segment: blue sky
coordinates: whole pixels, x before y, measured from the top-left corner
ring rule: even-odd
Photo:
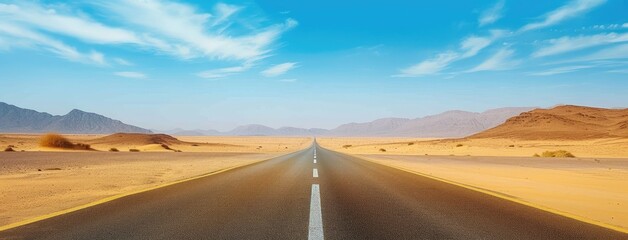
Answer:
[[[419,117],[454,109],[476,111],[499,107],[530,106],[550,107],[557,104],[572,104],[605,107],[628,107],[628,1],[610,0],[518,1],[330,1],[132,1],[110,0],[80,1],[0,1],[0,101],[53,114],[64,114],[74,108],[95,112],[132,124],[155,129],[186,128],[229,130],[237,125],[256,123],[277,127],[286,126],[331,128],[343,123],[368,121],[384,117]]]

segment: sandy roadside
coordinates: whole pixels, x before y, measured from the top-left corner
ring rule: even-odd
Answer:
[[[527,140],[505,139],[437,139],[405,138],[318,138],[317,142],[328,148],[354,154],[408,155],[473,156],[505,156],[528,157],[547,151],[566,150],[578,157],[593,158],[628,158],[628,138],[576,140]]]
[[[373,155],[365,154],[359,156],[380,164],[408,169],[416,172],[491,191],[537,205],[579,216],[595,221],[628,229],[628,187],[628,159],[562,159],[507,157],[464,157],[442,156]]]
[[[252,149],[257,152],[141,152],[137,153],[127,152],[103,152],[81,151],[43,152],[38,151],[16,152],[0,152],[0,226],[6,225],[46,214],[82,205],[111,196],[140,190],[236,166],[258,162],[302,149],[310,145],[311,140],[304,138],[281,139],[277,140],[267,139],[259,139],[233,138],[231,142],[248,143],[244,151]],[[249,145],[263,145],[266,149],[258,151]],[[212,141],[225,140],[207,137],[203,139]],[[280,142],[282,147],[271,148]]]

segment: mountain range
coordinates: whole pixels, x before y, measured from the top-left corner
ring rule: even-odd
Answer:
[[[401,118],[385,118],[363,123],[350,123],[341,125],[336,128],[332,129],[283,127],[277,129],[262,125],[254,124],[240,126],[232,130],[225,132],[219,132],[215,130],[187,130],[178,129],[167,131],[154,131],[175,135],[219,135],[252,136],[347,136],[374,137],[462,137],[477,133],[496,126],[504,122],[509,118],[534,109],[531,107],[514,107],[510,108],[501,108],[489,110],[481,113],[462,111],[448,111],[440,114],[413,119]]]
[[[479,113],[463,111],[449,111],[439,114],[414,119],[400,118],[384,118],[362,123],[350,123],[341,125],[333,129],[282,127],[277,129],[257,124],[244,125],[225,132],[197,129],[193,130],[175,129],[166,131],[152,130],[156,132],[177,135],[199,136],[206,135],[251,136],[349,136],[372,137],[462,137],[478,133],[504,123],[507,119],[533,109],[529,107],[516,107],[512,108],[498,108]],[[108,118],[94,113],[90,113],[75,109],[63,116],[55,116],[50,114],[22,108],[0,102],[0,132],[38,133],[45,132],[78,133],[91,134],[125,132],[134,133],[150,133],[150,130],[126,124],[120,121]]]
[[[536,109],[511,118],[502,124],[469,137],[472,138],[508,138],[542,140],[574,140],[608,138],[628,138],[628,108],[618,109],[612,109],[588,107],[569,105],[563,105],[548,109]]]
[[[103,134],[119,132],[142,133],[151,133],[151,131],[146,129],[126,124],[120,121],[109,118],[104,116],[75,109],[64,115],[60,116],[42,112],[38,112],[33,110],[20,108],[15,106],[0,102],[0,132],[23,133],[36,133],[53,132],[83,134]]]

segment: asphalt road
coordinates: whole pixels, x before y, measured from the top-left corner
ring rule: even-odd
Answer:
[[[628,235],[608,229],[585,223],[456,186],[365,161],[346,155],[326,150],[315,145],[309,149],[226,172],[126,197],[85,209],[0,232],[0,239],[600,239],[628,239]]]

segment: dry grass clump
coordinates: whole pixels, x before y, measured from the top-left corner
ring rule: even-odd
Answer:
[[[465,145],[462,144],[457,144],[456,147],[461,147]]]
[[[140,150],[138,149],[129,149],[130,152],[140,152]]]
[[[42,136],[40,140],[39,144],[41,147],[60,148],[66,149],[87,150],[92,150],[90,146],[91,145],[79,143],[75,144],[71,142],[66,138],[61,135],[52,133],[50,133]]]
[[[109,151],[112,152],[118,152],[120,151],[116,148],[110,148]]]
[[[3,150],[6,152],[15,152],[15,150],[11,147],[7,147]]]
[[[539,156],[544,157],[549,157],[566,158],[574,158],[575,156],[571,153],[565,150],[559,150],[555,151],[545,151]],[[538,156],[538,154],[535,154],[535,156]]]
[[[382,152],[386,152],[386,149],[382,148],[380,148],[379,151]]]
[[[345,145],[341,146],[346,149],[352,147],[352,145],[350,144]]]

